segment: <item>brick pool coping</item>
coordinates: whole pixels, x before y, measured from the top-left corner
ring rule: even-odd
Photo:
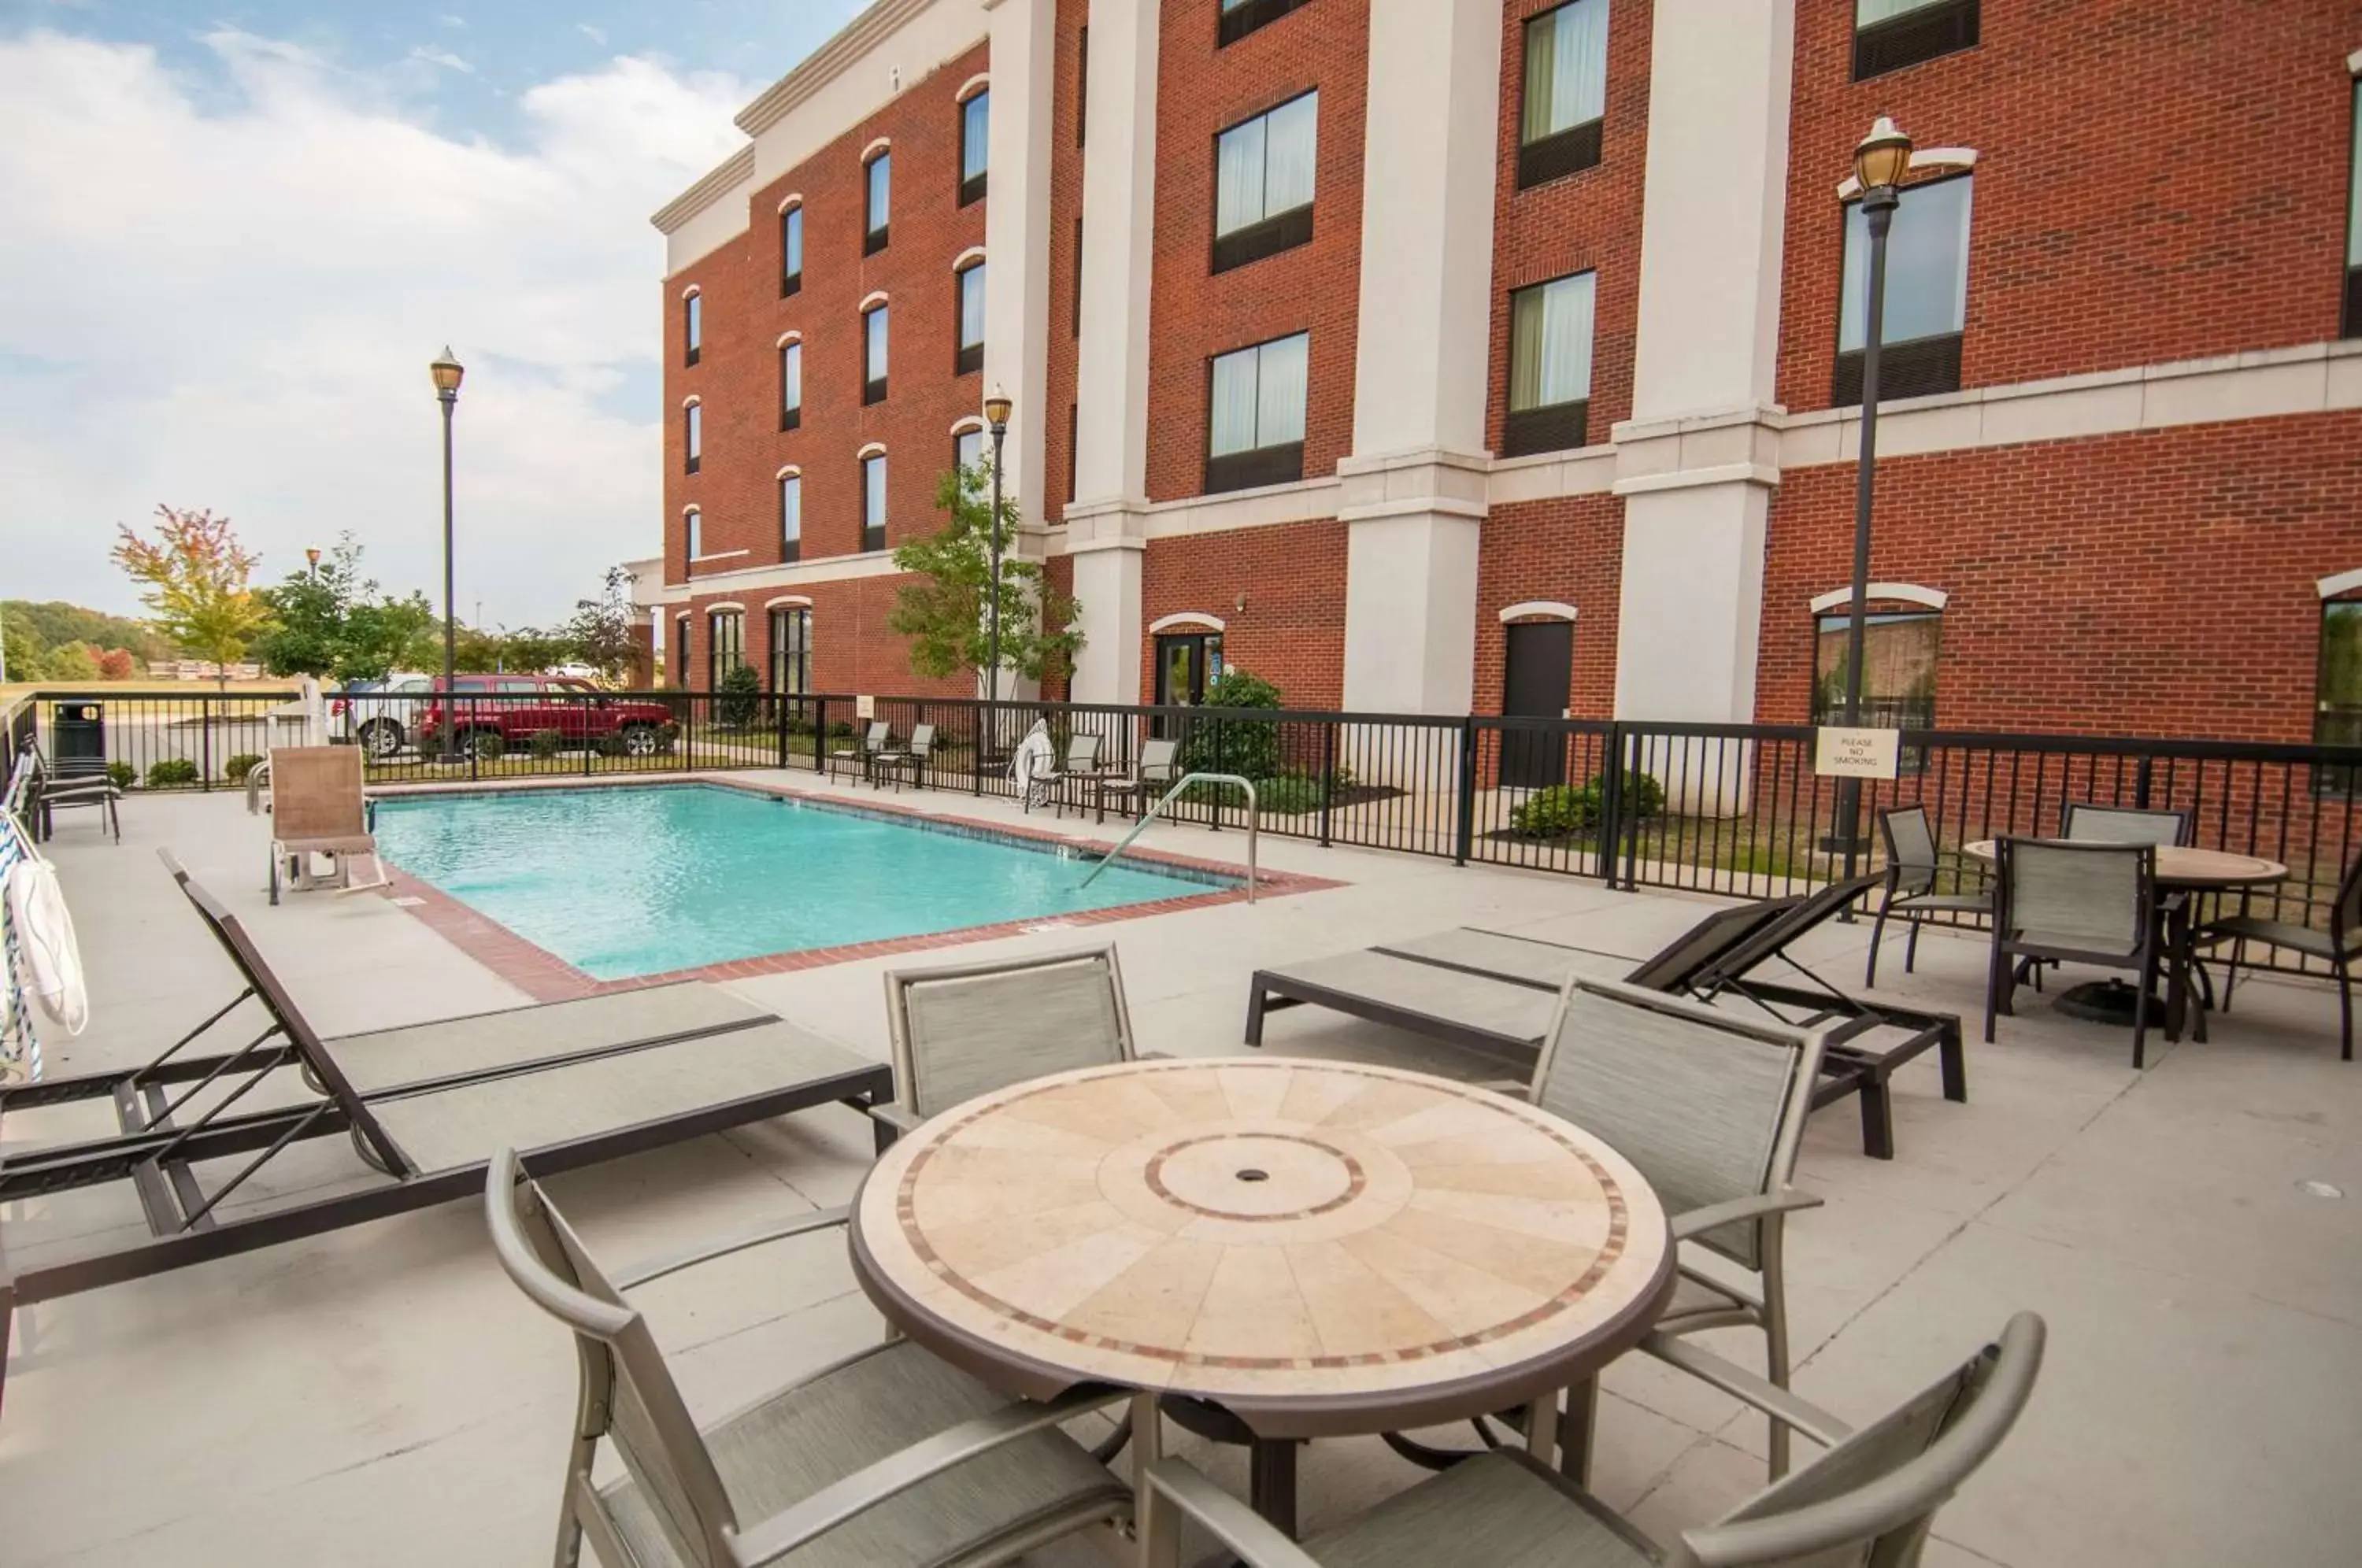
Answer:
[[[687,980],[722,981],[757,977],[1043,931],[1102,924],[1246,900],[1243,868],[1232,864],[1159,851],[1131,850],[1127,856],[1150,865],[1236,879],[1241,885],[1102,910],[1027,918],[913,935],[763,955],[627,978],[599,980],[447,892],[387,862],[389,884],[381,892],[473,958],[538,1001],[563,1000]],[[992,838],[1021,840],[1101,855],[1114,847],[1113,841],[921,810],[899,802],[858,801],[727,777],[694,776],[656,779],[612,776],[603,778],[425,784],[373,790],[381,799],[419,795],[495,793],[518,789],[721,787],[767,797],[785,796],[832,809],[937,824]],[[1341,880],[1264,870],[1255,878],[1259,897],[1284,896],[1345,886]]]

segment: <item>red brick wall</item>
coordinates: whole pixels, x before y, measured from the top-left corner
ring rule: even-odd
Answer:
[[[1889,459],[1880,464],[1871,577],[1947,591],[1936,697],[1940,728],[2310,741],[2318,646],[2318,579],[2362,565],[2362,413],[2344,412]],[[1854,472],[1849,464],[1789,470],[1774,502],[1767,568],[1757,716],[1766,723],[1808,719],[1813,633],[1807,601],[1849,580]]]
[[[1635,352],[1652,23],[1652,0],[1617,0],[1610,12],[1607,94],[1599,165],[1520,192],[1517,186],[1525,21],[1562,0],[1512,0],[1505,6],[1487,430],[1491,449],[1500,450],[1509,374],[1509,292],[1586,269],[1596,271],[1591,400],[1585,441],[1606,444],[1613,424],[1629,416]]]
[[[1164,0],[1159,53],[1156,179],[1146,484],[1151,500],[1200,494],[1207,452],[1210,359],[1220,352],[1309,329],[1310,337],[1304,463],[1306,478],[1330,474],[1352,445],[1369,21],[1366,0],[1318,0],[1222,49],[1216,49],[1216,7],[1203,0]],[[1215,204],[1215,138],[1220,131],[1314,87],[1320,93],[1313,238],[1307,244],[1215,276],[1209,271]]]
[[[1189,611],[1225,621],[1224,662],[1275,683],[1289,708],[1337,708],[1341,702],[1347,557],[1346,526],[1331,519],[1150,541],[1142,565],[1142,680],[1140,701],[1153,701],[1154,691],[1154,636],[1145,629],[1164,615]]]
[[[2344,58],[2362,39],[2362,5],[2283,0],[1982,0],[1980,46],[1858,83],[1850,80],[1851,6],[1827,0],[1798,6],[1780,400],[1796,411],[1830,405],[1843,219],[1833,188],[1849,172],[1851,150],[1879,114],[1890,115],[1922,145],[1977,149],[1962,385],[1985,385],[2332,338],[2338,330],[2352,90]]]
[[[1043,416],[1045,420],[1044,518],[1060,522],[1071,496],[1068,476],[1072,470],[1072,423],[1077,383],[1076,230],[1082,210],[1083,148],[1079,143],[1084,32],[1088,17],[1088,0],[1058,0],[1053,66],[1047,348]]]
[[[752,193],[748,231],[665,282],[667,580],[687,579],[682,507],[700,506],[706,553],[747,550],[729,569],[779,560],[776,471],[786,463],[802,468],[801,559],[855,553],[861,543],[860,447],[883,441],[889,455],[888,545],[939,529],[934,488],[952,462],[951,424],[981,405],[981,375],[954,375],[956,336],[955,257],[984,240],[986,201],[957,206],[958,86],[988,65],[983,44],[942,65],[797,168]],[[890,138],[893,161],[889,245],[864,258],[864,148],[879,136]],[[890,297],[889,395],[883,403],[864,407],[861,299],[878,289]],[[778,432],[778,336],[790,328],[803,333],[803,405],[799,429]],[[780,300],[778,202],[800,192],[805,203],[802,289]],[[679,293],[693,282],[704,289],[704,344],[699,366],[681,366]],[[679,403],[692,392],[704,399],[702,471],[684,476]],[[826,646],[830,627],[816,615],[815,646]]]
[[[1575,718],[1613,718],[1624,503],[1617,497],[1600,493],[1496,506],[1482,525],[1475,637],[1474,709],[1480,713],[1498,714],[1504,701],[1506,635],[1499,613],[1511,604],[1532,601],[1561,602],[1577,608],[1569,704]]]

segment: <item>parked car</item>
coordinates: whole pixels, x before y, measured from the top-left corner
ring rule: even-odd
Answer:
[[[595,745],[611,734],[618,735],[626,756],[652,756],[667,748],[674,714],[661,703],[611,695],[580,679],[527,675],[477,675],[458,677],[454,727],[457,747],[466,750],[480,736],[497,735],[507,748],[522,747],[538,732],[555,731],[566,746]],[[430,683],[428,699],[417,705],[414,740],[422,752],[437,746],[445,706],[439,679]]]
[[[345,738],[364,747],[372,758],[391,757],[408,745],[422,699],[437,684],[425,674],[395,671],[382,680],[349,682],[331,706],[332,716],[340,721]]]

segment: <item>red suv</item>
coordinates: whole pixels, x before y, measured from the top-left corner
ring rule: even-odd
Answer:
[[[469,749],[480,735],[498,735],[507,749],[522,747],[538,732],[555,731],[567,746],[596,745],[611,734],[618,735],[626,756],[652,756],[667,748],[671,737],[672,712],[662,704],[609,694],[584,681],[566,678],[513,675],[480,675],[457,678],[456,749]],[[414,732],[421,753],[437,749],[445,703],[438,694],[419,704]]]

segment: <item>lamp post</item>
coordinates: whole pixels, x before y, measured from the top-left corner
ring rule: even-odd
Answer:
[[[307,547],[304,553],[307,560],[310,579],[316,583],[321,551],[316,547]]]
[[[454,739],[457,730],[455,592],[453,560],[453,416],[464,370],[447,345],[440,357],[431,363],[430,371],[442,411],[443,436],[444,544],[445,569],[444,664],[444,722],[441,727],[440,756],[447,763],[455,758]]]
[[[1848,727],[1860,725],[1864,668],[1867,599],[1870,572],[1875,453],[1888,237],[1900,193],[1899,184],[1910,167],[1913,141],[1886,116],[1880,116],[1855,150],[1853,162],[1869,242],[1850,613],[1848,635],[1844,715]],[[1841,779],[1838,802],[1846,878],[1854,877],[1860,846],[1859,778]]]
[[[1001,529],[1000,518],[1002,448],[1013,402],[999,385],[984,404],[992,444],[990,533],[989,537],[988,707],[997,711],[999,657]]]

